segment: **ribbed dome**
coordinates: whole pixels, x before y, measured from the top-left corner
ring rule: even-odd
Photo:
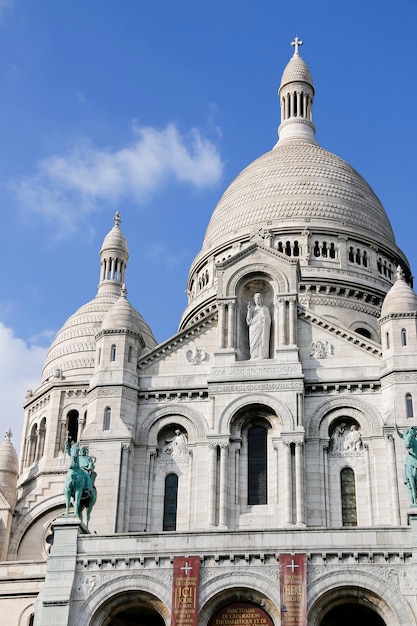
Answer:
[[[292,57],[286,67],[283,73],[280,85],[280,89],[289,83],[296,82],[303,82],[307,83],[313,87],[313,80],[309,69],[302,57],[297,54]]]
[[[65,323],[56,336],[47,354],[43,370],[42,383],[52,377],[60,378],[62,376],[84,380],[86,375],[92,374],[96,347],[95,337],[100,329],[105,315],[116,302],[116,298],[112,293],[98,296],[78,309]]]
[[[366,181],[347,163],[332,153],[313,143],[293,140],[276,146],[273,150],[258,158],[239,174],[223,195],[216,207],[209,223],[203,244],[204,250],[249,233],[256,227],[261,226],[268,229],[281,228],[287,224],[292,227],[321,227],[326,226],[349,233],[356,232],[374,239],[381,239],[389,245],[395,245],[395,239],[389,220],[380,202]]]
[[[150,328],[138,311],[130,304],[126,297],[126,289],[122,289],[121,295],[105,315],[101,326],[101,330],[126,330],[136,334],[140,334],[148,347],[154,347],[157,343]]]
[[[417,295],[404,279],[404,274],[400,271],[396,281],[387,294],[384,300],[381,312],[381,318],[385,317],[391,314],[417,313]]]

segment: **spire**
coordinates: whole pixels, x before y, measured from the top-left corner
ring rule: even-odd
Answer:
[[[118,297],[122,286],[124,284],[126,267],[129,256],[126,240],[120,228],[121,217],[119,212],[117,211],[113,218],[114,222],[114,226],[104,239],[100,252],[100,263],[101,265],[100,278],[98,289],[99,294],[106,293],[110,293]]]
[[[312,121],[312,105],[315,92],[311,75],[307,65],[300,55],[299,48],[304,44],[297,35],[291,43],[294,48],[294,53],[283,73],[278,93],[281,107],[281,123],[278,130],[279,136],[278,144],[288,140],[301,140],[316,144],[315,136],[315,127]]]

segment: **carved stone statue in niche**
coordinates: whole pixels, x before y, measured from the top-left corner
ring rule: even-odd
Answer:
[[[269,347],[271,320],[270,313],[268,307],[264,304],[262,295],[259,293],[255,293],[253,298],[254,304],[248,303],[246,321],[248,326],[250,357],[252,359],[269,359]]]
[[[173,457],[187,455],[188,453],[188,443],[187,436],[178,429],[175,429],[175,436],[171,439],[165,441],[165,445],[163,449],[164,454],[172,455]]]
[[[342,422],[336,426],[331,434],[330,441],[330,453],[339,453],[360,452],[362,449],[362,435],[357,424],[351,423],[350,425]]]

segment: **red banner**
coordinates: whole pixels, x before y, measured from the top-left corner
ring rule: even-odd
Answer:
[[[307,626],[307,603],[306,580],[306,554],[280,554],[280,583],[281,601],[282,623],[286,626]]]
[[[171,626],[197,626],[198,622],[198,599],[200,564],[200,558],[196,556],[191,557],[174,557],[173,586],[172,609]]]

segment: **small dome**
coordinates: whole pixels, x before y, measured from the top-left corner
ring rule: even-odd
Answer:
[[[120,296],[117,300],[104,316],[101,328],[101,330],[127,330],[136,334],[140,334],[143,338],[147,347],[154,347],[157,343],[150,328],[138,311],[131,305],[126,296],[127,291],[124,285],[121,290]]]
[[[293,82],[303,82],[309,84],[314,90],[313,81],[310,71],[307,65],[303,59],[299,54],[295,54],[290,60],[285,69],[282,76],[280,86],[280,90],[286,85]]]
[[[110,231],[105,237],[99,254],[103,254],[103,252],[110,250],[116,250],[120,253],[124,254],[128,259],[128,248],[126,239],[121,230],[119,225],[121,220],[119,212],[116,212],[114,219],[114,225]]]
[[[413,290],[406,282],[402,271],[399,267],[397,271],[397,280],[388,292],[384,300],[381,312],[381,319],[391,314],[406,313],[417,313],[417,295]]]

